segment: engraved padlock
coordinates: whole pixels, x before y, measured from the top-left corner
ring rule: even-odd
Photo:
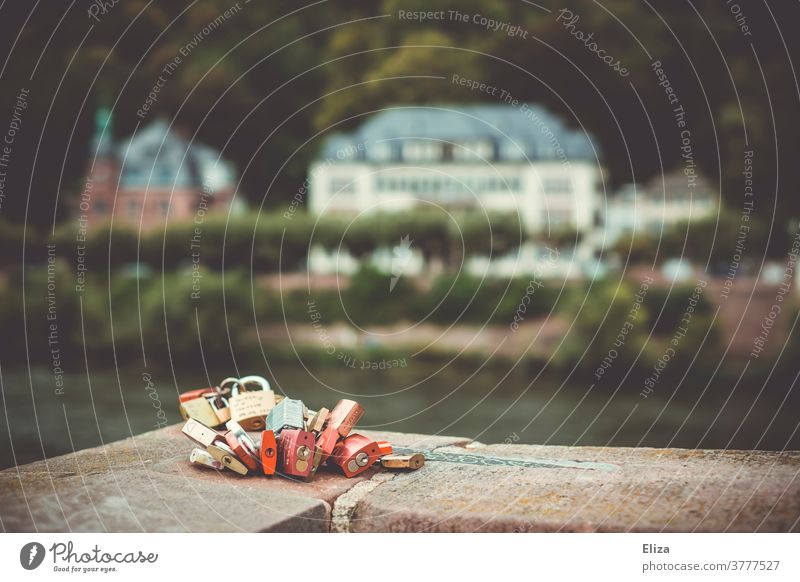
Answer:
[[[339,468],[343,472],[346,477],[353,477],[365,471],[376,462],[379,457],[379,449],[376,442],[362,435],[356,433],[352,433],[337,444],[328,462]]]
[[[311,473],[315,446],[313,434],[305,430],[285,428],[280,434],[278,445],[281,470],[284,474],[307,479]]]
[[[275,395],[266,379],[256,376],[248,376],[240,379],[231,389],[231,395],[228,401],[232,420],[238,423],[247,431],[257,431],[265,429],[265,418],[275,406]]]
[[[328,417],[328,426],[335,426],[342,438],[348,436],[364,412],[364,408],[355,401],[347,399],[341,399],[331,411]]]
[[[274,433],[270,430],[266,430],[261,433],[261,440],[259,446],[259,456],[262,471],[264,475],[273,475],[276,471],[278,455],[278,448]]]
[[[413,453],[415,454],[401,455],[394,455],[392,454],[383,456],[380,460],[382,467],[390,469],[399,469],[416,470],[423,466],[425,461],[424,455],[421,453]]]
[[[206,426],[213,427],[223,424],[219,419],[207,396],[214,393],[214,388],[204,388],[185,392],[179,395],[179,400],[180,404],[179,408],[181,416],[186,420],[192,418],[197,420]]]
[[[288,398],[284,398],[269,413],[266,420],[266,429],[272,430],[275,435],[279,435],[284,429],[298,429],[303,430],[305,426],[304,413],[304,406],[302,401]]]

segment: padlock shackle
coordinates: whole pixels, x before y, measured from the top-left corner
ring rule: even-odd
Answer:
[[[249,385],[256,384],[260,387],[261,390],[271,390],[271,386],[269,382],[264,378],[260,376],[254,375],[250,375],[238,379],[238,383],[243,391],[247,391]]]

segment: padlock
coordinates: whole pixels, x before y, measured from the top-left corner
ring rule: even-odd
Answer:
[[[305,425],[303,408],[303,401],[285,398],[273,408],[268,415],[266,421],[266,429],[272,430],[275,435],[279,435],[284,428],[303,430]]]
[[[222,470],[224,467],[221,462],[217,461],[206,449],[194,448],[190,454],[190,463],[196,466],[200,466],[209,467],[218,470]]]
[[[258,451],[255,444],[250,437],[242,428],[239,424],[234,421],[229,421],[226,425],[228,431],[224,433],[225,441],[240,461],[250,470],[254,471],[258,469]]]
[[[315,446],[313,459],[312,460],[312,469],[310,475],[314,476],[317,472],[322,463],[323,450],[319,447]]]
[[[326,408],[322,408],[318,411],[312,415],[307,425],[307,430],[314,432],[316,436],[322,431],[327,420],[330,411]]]
[[[241,475],[247,475],[248,469],[236,456],[232,449],[226,443],[224,439],[206,447],[208,452],[213,458],[221,463],[225,467]]]
[[[231,411],[229,406],[228,397],[230,394],[230,390],[221,386],[215,388],[213,393],[208,395],[207,397],[211,406],[219,420],[220,424],[224,424],[231,420]]]
[[[341,437],[336,427],[330,424],[316,437],[316,446],[321,449],[321,463],[325,463],[333,451]]]
[[[257,431],[265,429],[265,418],[275,406],[275,395],[266,379],[256,376],[246,376],[231,388],[231,395],[228,401],[232,420],[237,422],[248,431]],[[255,385],[260,386],[259,390],[248,390]]]
[[[379,455],[382,457],[387,455],[391,455],[393,451],[392,444],[387,441],[375,441],[379,449]]]
[[[218,432],[195,419],[190,418],[181,429],[182,433],[194,442],[204,448],[208,448],[209,446],[218,442],[224,442],[223,436]]]
[[[264,475],[273,475],[276,471],[278,452],[276,440],[274,434],[271,430],[266,430],[261,433],[261,439],[259,447],[259,455],[262,471]]]
[[[331,411],[328,418],[328,426],[334,426],[342,437],[348,436],[364,412],[364,408],[354,400],[342,399],[335,406]]]
[[[380,460],[382,467],[390,469],[403,469],[414,470],[418,469],[424,465],[425,459],[424,455],[420,453],[415,453],[408,455],[389,455],[383,456]]]
[[[376,462],[379,457],[379,449],[376,442],[360,434],[353,433],[338,443],[329,459],[328,463],[339,467],[346,477],[353,477],[365,471]]]
[[[305,430],[285,428],[280,434],[278,446],[280,457],[280,466],[281,470],[284,474],[302,478],[307,478],[311,473],[315,446],[313,434]]]
[[[206,426],[213,427],[223,424],[218,417],[207,396],[214,393],[214,388],[205,388],[182,393],[179,397],[180,405],[179,409],[182,417],[186,420],[192,418],[197,420]]]

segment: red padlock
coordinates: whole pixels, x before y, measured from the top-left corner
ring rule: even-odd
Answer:
[[[387,441],[376,441],[379,451],[379,456],[391,455],[393,451],[393,446]]]
[[[215,392],[215,388],[211,387],[212,388],[206,388],[196,389],[184,392],[179,394],[179,402],[182,403],[202,397],[206,395],[211,394]]]
[[[337,430],[337,427],[329,424],[319,435],[316,441],[316,446],[322,450],[320,461],[320,464],[324,464],[332,453],[341,436]]]
[[[273,430],[266,430],[261,433],[260,452],[259,456],[261,462],[262,472],[266,475],[273,475],[276,471],[278,452],[275,436]]]
[[[376,442],[362,435],[353,433],[338,443],[331,456],[329,462],[338,467],[344,474],[348,478],[353,477],[365,471],[377,461],[380,455],[379,445]]]
[[[311,472],[315,445],[314,437],[311,432],[299,429],[283,429],[279,436],[280,469],[284,474],[307,479]]]
[[[364,408],[354,400],[342,399],[335,406],[331,411],[328,418],[328,426],[334,426],[342,437],[348,436],[353,428],[364,413]]]

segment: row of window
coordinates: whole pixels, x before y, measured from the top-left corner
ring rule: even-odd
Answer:
[[[520,144],[509,140],[505,140],[496,144],[490,140],[471,140],[454,143],[432,140],[418,140],[411,139],[400,141],[380,141],[370,144],[364,152],[355,148],[343,155],[342,159],[366,158],[373,161],[384,162],[399,159],[410,162],[453,161],[490,161],[499,158],[505,160],[521,161],[541,157],[553,157],[550,149],[541,147],[533,148],[540,151],[530,151],[531,144]]]
[[[519,177],[510,177],[505,179],[498,177],[474,178],[475,177],[419,176],[395,177],[378,175],[374,180],[374,189],[378,192],[410,192],[416,194],[432,194],[453,192],[458,193],[511,192],[517,193],[522,191],[522,184]],[[546,178],[542,185],[546,194],[571,194],[573,190],[569,178]],[[347,178],[333,177],[330,183],[331,191],[335,193],[355,193],[355,180]]]

